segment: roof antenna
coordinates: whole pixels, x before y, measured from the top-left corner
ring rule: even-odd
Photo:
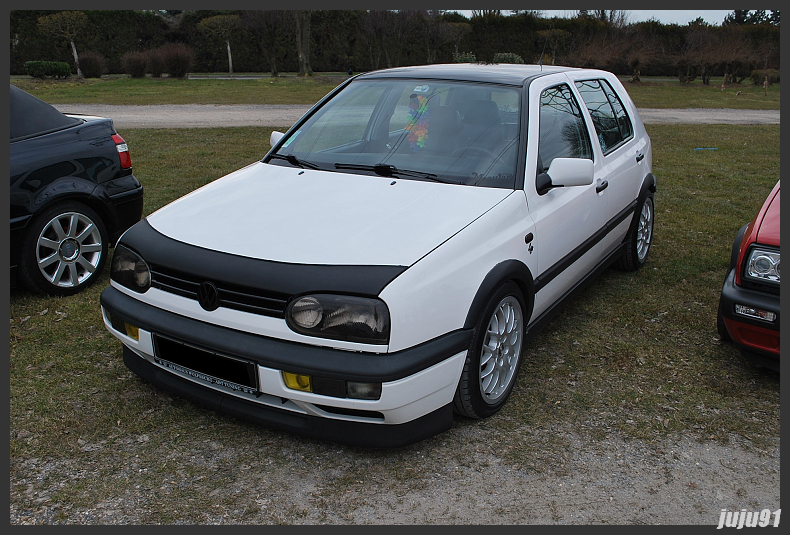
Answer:
[[[543,57],[544,55],[547,42],[552,29],[553,29],[553,25],[551,25],[547,33],[543,48],[538,64],[540,67],[542,73],[542,65]]]

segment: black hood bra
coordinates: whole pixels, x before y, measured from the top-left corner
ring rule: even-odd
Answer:
[[[140,254],[154,272],[163,271],[200,283],[207,281],[235,287],[242,287],[249,293],[279,294],[289,296],[320,292],[375,297],[393,280],[406,270],[407,266],[392,266],[295,264],[250,258],[212,250],[184,243],[165,236],[151,226],[145,219],[126,231],[120,243]]]

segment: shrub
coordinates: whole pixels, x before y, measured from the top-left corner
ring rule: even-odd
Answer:
[[[766,76],[768,77],[768,84],[771,85],[775,83],[780,83],[780,78],[779,71],[775,69],[769,69],[765,70],[752,70],[750,77],[752,81],[755,85],[762,85],[764,81]]]
[[[29,61],[24,64],[26,72],[29,76],[36,78],[44,78],[48,76],[58,78],[68,78],[71,74],[71,68],[69,64],[64,62],[42,61]]]
[[[79,59],[81,72],[85,78],[100,78],[103,73],[104,75],[107,71],[106,61],[104,57],[96,52],[88,51],[81,54]]]
[[[147,71],[153,78],[160,78],[165,71],[164,59],[162,51],[158,49],[146,51],[147,65]]]
[[[524,62],[521,56],[517,54],[510,52],[504,52],[502,53],[495,53],[493,59],[493,63],[523,64]]]
[[[453,52],[453,63],[474,63],[477,61],[474,52],[467,52],[457,53]]]
[[[145,77],[148,64],[148,55],[143,52],[136,51],[124,53],[121,59],[121,64],[124,72],[134,78],[141,78]]]
[[[192,49],[188,46],[182,43],[168,43],[158,49],[162,55],[165,71],[172,77],[181,78],[185,78],[192,64],[194,55]]]

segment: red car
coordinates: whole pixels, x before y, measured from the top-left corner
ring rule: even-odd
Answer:
[[[717,327],[722,340],[731,341],[741,348],[743,353],[761,366],[779,371],[780,341],[780,182],[777,182],[755,218],[740,230],[734,242],[729,269],[723,286],[718,310]]]

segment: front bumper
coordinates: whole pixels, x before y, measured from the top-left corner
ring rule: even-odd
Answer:
[[[224,413],[273,427],[336,442],[377,447],[401,446],[418,441],[448,429],[452,426],[452,401],[471,338],[471,331],[460,330],[404,351],[380,354],[364,353],[309,345],[265,337],[202,322],[145,304],[110,286],[100,295],[105,327],[124,344],[124,363],[133,371],[153,384]],[[157,354],[157,337],[162,337],[197,348],[203,353],[222,356],[253,364],[257,383],[252,391],[228,387],[221,381],[208,381],[189,371],[167,366]],[[309,375],[327,380],[381,383],[381,396],[375,400],[363,400],[291,390],[284,383],[281,371]],[[121,326],[125,322],[139,328],[138,340],[128,337]]]
[[[749,351],[754,352],[773,361],[777,370],[779,365],[780,345],[780,299],[778,295],[740,287],[735,284],[735,271],[731,268],[724,282],[720,299],[720,312],[728,333],[732,339],[734,343]],[[774,313],[776,318],[770,322],[756,319],[736,313],[735,308],[736,304],[752,307]]]

